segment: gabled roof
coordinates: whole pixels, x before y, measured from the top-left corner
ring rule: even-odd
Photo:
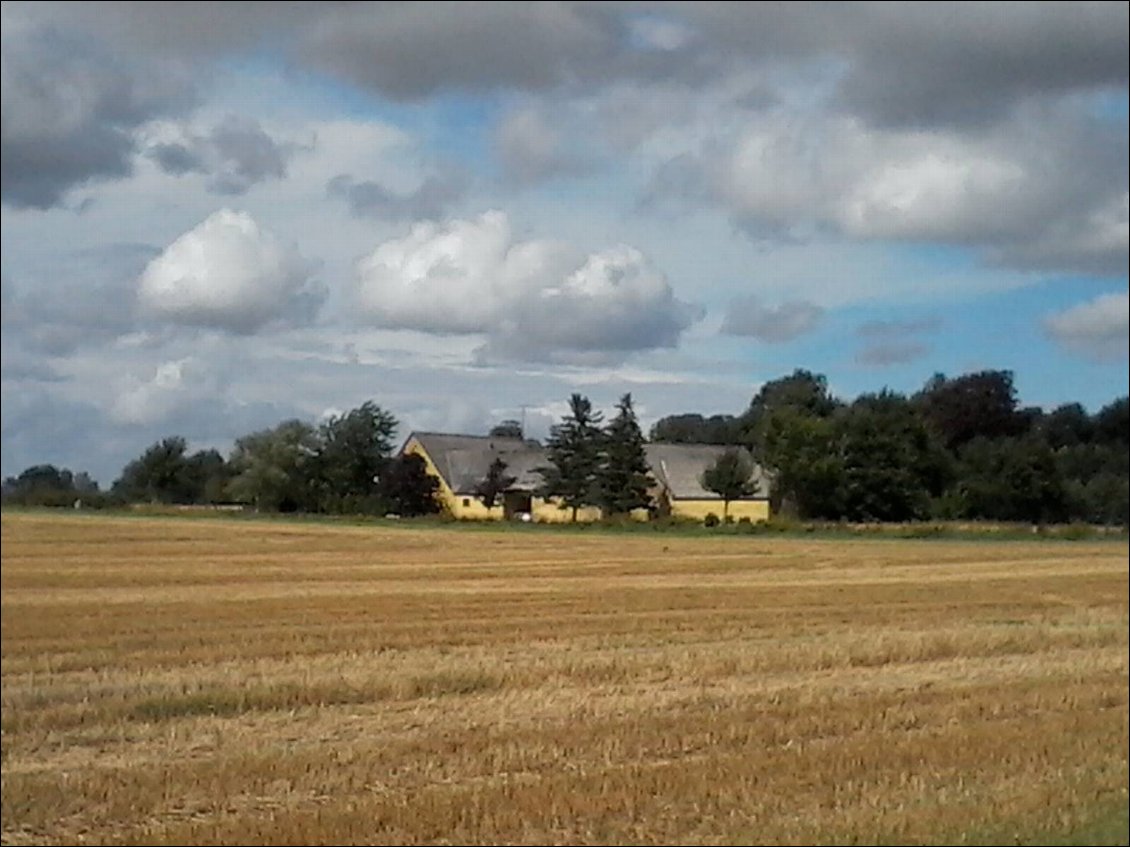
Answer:
[[[543,481],[536,469],[549,463],[545,448],[535,441],[520,439],[424,432],[413,432],[406,441],[414,439],[422,446],[449,487],[455,494],[472,494],[485,477],[494,458],[500,458],[507,464],[506,473],[516,478],[510,489],[533,492]],[[719,496],[702,488],[699,477],[728,448],[716,445],[651,443],[645,445],[646,458],[656,481],[674,499],[704,499],[721,500]],[[758,484],[757,498],[768,497],[769,481],[762,467],[754,462],[754,479]],[[751,462],[752,458],[746,448],[739,448]]]
[[[536,441],[505,437],[477,436],[424,432],[413,432],[408,439],[414,439],[422,446],[445,481],[455,494],[470,494],[484,480],[494,459],[500,457],[507,465],[506,474],[517,478],[510,488],[531,491],[541,485],[541,477],[534,469],[547,463],[545,451]]]
[[[714,464],[728,448],[718,445],[650,443],[645,445],[647,460],[655,479],[674,499],[707,499],[722,500],[718,495],[702,487],[700,477],[705,470]],[[766,498],[769,491],[769,481],[762,467],[754,461],[748,450],[737,447],[754,466],[753,480],[759,485],[753,498]]]

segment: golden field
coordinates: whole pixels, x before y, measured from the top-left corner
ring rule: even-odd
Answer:
[[[997,541],[854,539],[458,527],[30,514],[2,518],[2,839],[5,844],[441,844],[508,843],[823,844],[1012,843],[1075,833],[1126,805],[1128,778],[1128,553],[1125,541]]]

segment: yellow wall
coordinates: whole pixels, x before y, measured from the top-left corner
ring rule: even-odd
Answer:
[[[720,520],[723,516],[723,504],[722,500],[706,499],[671,499],[670,504],[672,517],[703,521],[709,513],[715,514]],[[768,499],[755,499],[753,500],[737,500],[729,502],[728,515],[736,522],[745,517],[754,522],[767,521],[770,516]]]
[[[534,522],[559,523],[572,522],[572,508],[559,508],[559,501],[555,498],[547,498],[533,497],[532,502],[532,515]],[[578,509],[577,516],[577,522],[590,522],[600,520],[601,514],[599,507],[586,506]]]
[[[479,498],[467,495],[459,495],[452,491],[422,446],[414,437],[405,446],[403,452],[420,456],[424,460],[427,472],[439,481],[438,496],[444,511],[458,519],[481,520],[502,520],[505,516],[500,497],[498,503],[488,510]]]

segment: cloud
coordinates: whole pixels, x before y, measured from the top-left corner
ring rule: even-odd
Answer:
[[[898,7],[873,4],[863,9],[849,36],[852,66],[843,83],[842,95],[845,106],[879,126],[981,125],[1006,119],[1016,103],[1038,96],[1054,96],[1075,90],[1125,87],[1127,80],[1127,4],[1086,2],[1082,3],[994,4],[969,5],[956,15],[944,6],[918,5]]]
[[[179,410],[187,409],[215,395],[218,389],[217,381],[194,357],[187,357],[179,360],[163,362],[154,368],[151,376],[144,379],[131,375],[119,380],[109,411],[110,418],[116,423],[132,425],[148,425],[167,420]]]
[[[1045,318],[1043,326],[1050,337],[1070,350],[1089,359],[1100,362],[1125,360],[1128,355],[1128,335],[1130,331],[1130,297],[1125,292],[1105,294]]]
[[[462,198],[466,190],[466,181],[461,177],[453,174],[444,176],[429,176],[414,190],[404,193],[397,193],[374,181],[358,182],[348,175],[340,174],[329,181],[326,186],[327,196],[345,200],[354,216],[394,221],[403,220],[435,220],[445,217],[448,209]]]
[[[161,134],[168,137],[152,143],[145,153],[167,173],[178,177],[193,172],[209,174],[209,190],[219,195],[242,195],[261,181],[286,178],[288,162],[300,148],[297,144],[276,141],[255,119],[229,114],[204,137],[183,129],[165,127]]]
[[[721,331],[727,334],[753,337],[769,343],[780,343],[789,341],[813,330],[823,315],[823,308],[806,301],[792,301],[783,303],[774,308],[764,305],[757,297],[749,296],[732,300],[723,321]]]
[[[1009,119],[1013,107],[1020,102],[1059,97],[1069,92],[1125,88],[1127,77],[1127,8],[1125,3],[1101,2],[982,3],[962,5],[960,15],[948,4],[886,4],[882,3],[728,4],[695,2],[666,7],[682,16],[685,26],[696,31],[703,48],[714,56],[716,66],[751,60],[781,66],[787,63],[830,66],[837,69],[836,107],[879,127],[979,127]]]
[[[924,344],[912,341],[891,341],[887,342],[874,342],[867,345],[856,353],[855,360],[859,364],[882,367],[900,364],[905,364],[921,358],[927,354],[930,348]]]
[[[312,279],[313,265],[299,254],[297,248],[258,226],[249,214],[222,209],[177,239],[147,265],[138,282],[139,301],[146,315],[177,324],[216,328],[246,335],[273,323],[300,323],[312,319],[326,296],[325,289]]]
[[[941,321],[934,316],[919,319],[900,321],[871,320],[859,325],[855,334],[865,342],[856,354],[855,361],[860,364],[883,367],[898,364],[905,364],[924,357],[931,349],[921,338],[935,332],[941,327]]]
[[[23,267],[19,276],[4,275],[3,327],[5,347],[18,348],[27,353],[57,357],[104,344],[135,328],[135,316],[131,307],[135,293],[135,279],[158,251],[149,245],[124,243],[57,252],[44,265]],[[108,308],[108,304],[117,304],[117,308]]]
[[[496,151],[509,178],[523,184],[536,183],[556,176],[579,173],[587,167],[585,161],[566,147],[561,133],[537,109],[525,108],[510,113],[498,126],[494,140]]]
[[[453,89],[479,91],[498,87],[525,90],[546,89],[577,78],[591,77],[615,59],[620,49],[620,26],[614,11],[597,6],[560,3],[447,3],[426,5],[398,4],[379,6],[339,7],[318,20],[303,48],[305,58],[317,66],[399,100],[412,100]]]
[[[901,321],[873,320],[865,322],[858,327],[856,332],[859,337],[863,338],[881,340],[890,340],[934,332],[941,327],[941,320],[935,317]]]
[[[420,222],[407,236],[382,243],[357,266],[358,302],[363,312],[375,325],[434,333],[484,334],[488,339],[478,353],[478,360],[599,361],[622,359],[633,351],[675,346],[682,331],[701,316],[701,309],[676,299],[666,278],[636,249],[622,244],[584,257],[568,245],[547,241],[515,241],[506,214],[492,210],[473,220],[460,220],[441,225]]]
[[[828,232],[861,240],[925,241],[977,248],[991,261],[1025,269],[1062,270],[1109,275],[1125,274],[1128,244],[1125,187],[1128,175],[1125,129],[1059,112],[1055,121],[1044,111],[993,133],[974,136],[945,131],[875,130],[854,118],[824,114],[808,115],[781,107],[748,119],[728,138],[703,142],[698,151],[674,155],[658,167],[649,190],[653,200],[719,203],[746,232],[759,239],[806,239]]]
[[[2,90],[0,94],[0,198],[11,206],[44,209],[63,203],[70,190],[94,181],[120,178],[130,175],[136,146],[134,131],[153,117],[186,109],[193,101],[192,85],[170,66],[126,61],[100,44],[75,33],[33,22],[34,7],[10,9],[5,5],[2,41]]]

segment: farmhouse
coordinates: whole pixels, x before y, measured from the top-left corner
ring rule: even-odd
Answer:
[[[727,448],[717,445],[652,443],[644,446],[651,473],[657,483],[657,489],[652,492],[659,514],[702,521],[709,514],[722,515],[723,507],[722,498],[702,487],[700,480],[703,471],[715,463]],[[739,448],[754,467],[753,480],[756,484],[756,493],[749,497],[730,501],[727,513],[736,521],[745,518],[755,522],[768,520],[770,515],[769,500],[771,482],[765,471],[744,448]]]
[[[538,494],[543,480],[538,470],[549,463],[548,453],[538,442],[519,438],[412,432],[400,452],[421,456],[429,473],[439,480],[439,497],[445,510],[458,519],[487,520],[506,520],[528,515],[536,522],[566,522],[572,519],[571,510],[564,509],[555,498],[546,498]],[[656,484],[652,491],[656,514],[701,521],[710,513],[722,516],[723,504],[719,496],[702,488],[699,479],[702,472],[713,464],[726,448],[714,445],[686,444],[647,444],[645,448],[648,464]],[[734,519],[767,520],[769,516],[769,479],[762,468],[754,462],[754,480],[759,484],[755,496],[729,502],[729,513]],[[492,508],[487,508],[476,492],[496,458],[506,463],[505,474],[515,479]],[[578,510],[577,521],[594,521],[602,516],[598,507],[586,507]]]

